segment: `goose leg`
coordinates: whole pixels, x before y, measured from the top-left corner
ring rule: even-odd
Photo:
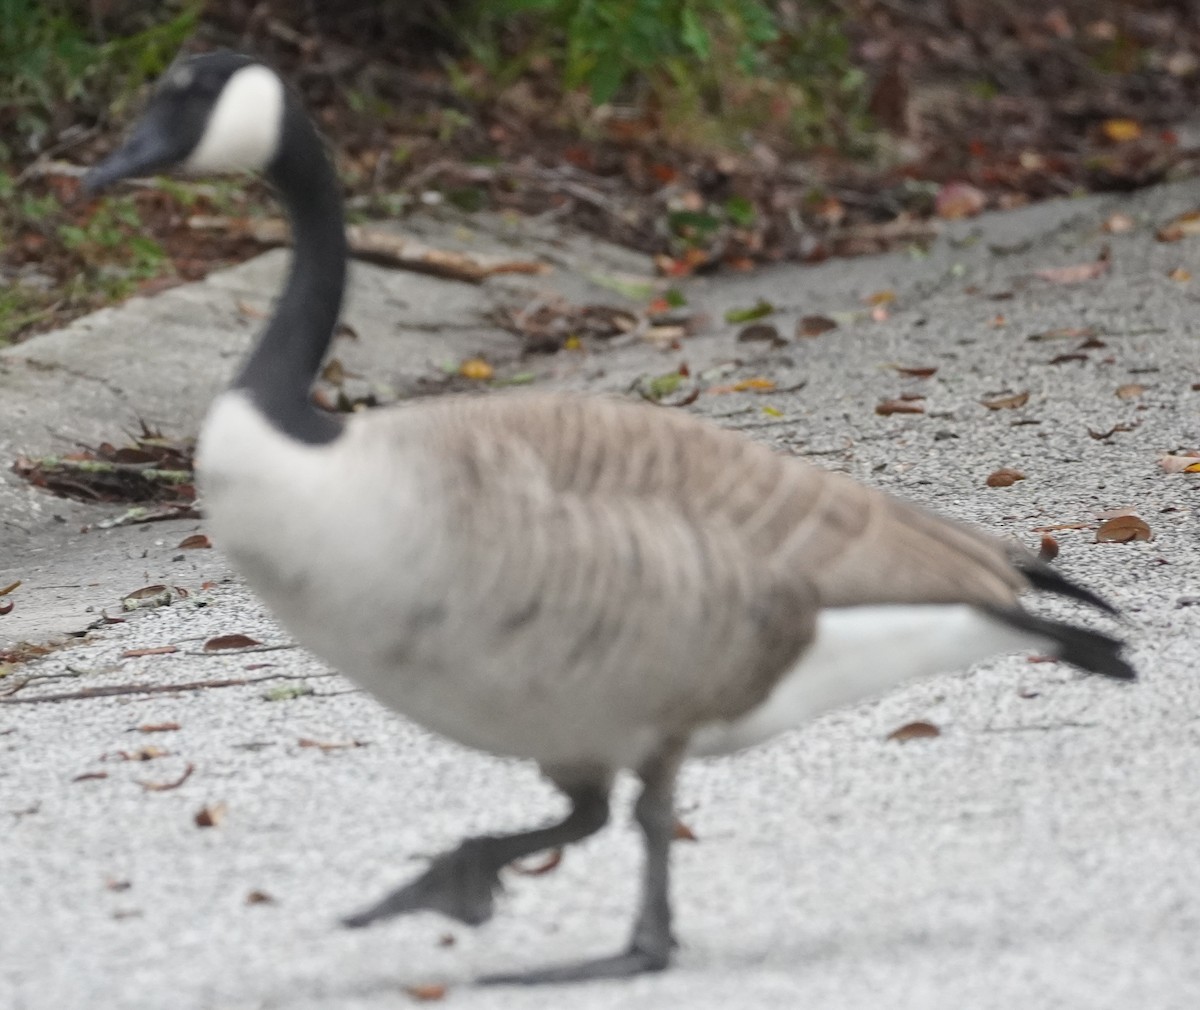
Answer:
[[[384,919],[421,910],[437,911],[469,925],[479,925],[491,918],[501,869],[516,860],[539,851],[561,847],[595,833],[608,821],[608,782],[601,785],[572,786],[563,790],[571,801],[571,810],[561,822],[546,827],[509,835],[469,837],[453,850],[439,855],[418,878],[392,892],[375,905],[342,920],[345,926],[356,928]]]
[[[673,836],[674,816],[673,796],[675,779],[681,758],[681,747],[647,764],[639,773],[643,783],[643,789],[635,806],[635,816],[645,838],[645,861],[643,873],[641,904],[629,945],[626,950],[616,955],[513,974],[487,976],[479,980],[481,984],[539,984],[622,978],[667,968],[674,943],[671,931],[671,913],[669,899],[669,852]]]

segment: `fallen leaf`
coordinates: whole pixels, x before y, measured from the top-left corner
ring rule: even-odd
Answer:
[[[1177,242],[1186,237],[1200,235],[1200,210],[1192,210],[1178,216],[1159,228],[1156,233],[1157,239],[1162,242]]]
[[[933,376],[938,370],[938,366],[905,366],[893,363],[889,366],[900,374],[913,377],[924,378]]]
[[[157,792],[174,790],[179,787],[190,778],[194,771],[194,765],[189,762],[180,776],[175,780],[164,782],[152,782],[140,780],[138,784],[146,791]],[[211,825],[199,825],[199,813],[196,820],[199,826],[213,826]]]
[[[1118,423],[1106,431],[1101,432],[1088,427],[1087,430],[1089,437],[1098,441],[1106,441],[1116,433],[1133,431],[1138,425],[1130,423]]]
[[[439,983],[423,983],[404,987],[405,993],[416,1001],[441,1001],[447,993],[447,986]]]
[[[954,220],[975,216],[983,210],[987,201],[986,193],[967,182],[949,182],[942,185],[935,198],[935,214],[943,219]]]
[[[78,782],[107,779],[109,777],[106,771],[84,773],[76,776],[70,781]]]
[[[464,378],[476,381],[485,381],[494,378],[494,370],[492,365],[480,358],[472,358],[463,361],[459,366],[458,373]]]
[[[808,315],[801,318],[796,325],[796,338],[812,338],[837,328],[838,324],[833,320],[825,316],[817,315]]]
[[[0,617],[11,613],[15,606],[14,601],[8,601],[0,604]]]
[[[122,608],[127,611],[132,611],[140,609],[148,609],[163,606],[169,606],[175,598],[175,593],[171,588],[164,585],[152,585],[136,590],[125,595],[122,599]]]
[[[320,378],[325,381],[336,387],[343,387],[348,374],[339,359],[335,358],[331,358],[322,369],[320,373]]]
[[[1184,283],[1190,281],[1192,277],[1192,273],[1182,266],[1177,266],[1168,273],[1168,278],[1175,282]]]
[[[787,346],[787,340],[783,338],[777,328],[772,324],[754,323],[746,326],[739,331],[736,340],[740,342],[767,342],[773,347]]]
[[[104,754],[100,760],[137,761],[141,762],[148,761],[163,757],[170,756],[171,752],[159,747],[151,745],[132,751],[121,750]]]
[[[1026,338],[1030,341],[1047,341],[1063,339],[1090,338],[1095,337],[1095,330],[1091,327],[1060,327],[1032,334]]]
[[[1101,129],[1105,137],[1113,143],[1125,143],[1140,138],[1143,131],[1142,125],[1138,121],[1127,118],[1111,118],[1103,121],[1101,125]]]
[[[457,939],[454,934],[449,933],[445,933],[438,937],[437,945],[444,948],[456,945]]]
[[[896,300],[896,295],[894,291],[889,289],[878,291],[864,297],[863,302],[870,306],[886,305]]]
[[[249,905],[270,904],[276,904],[276,899],[266,892],[258,889],[254,889],[249,892],[245,899],[245,904]]]
[[[889,733],[887,739],[892,741],[903,742],[915,739],[925,739],[940,736],[941,730],[934,724],[924,721],[916,721],[901,726]]]
[[[1033,273],[1039,278],[1055,284],[1069,285],[1084,282],[1101,276],[1108,271],[1110,264],[1109,259],[1098,259],[1091,262],[1069,266],[1045,268],[1037,270]]]
[[[1108,217],[1104,222],[1102,226],[1103,230],[1111,234],[1122,234],[1132,231],[1136,226],[1135,219],[1129,214],[1122,212],[1115,212]]]
[[[227,807],[225,803],[220,802],[202,807],[194,816],[194,822],[197,827],[206,828],[217,827],[225,820],[227,813]]]
[[[1089,361],[1088,354],[1079,352],[1070,352],[1057,355],[1047,363],[1051,365],[1057,365],[1069,362],[1084,362]]]
[[[137,727],[137,731],[144,733],[152,733],[174,731],[181,729],[180,723],[172,722],[166,722],[154,724],[143,724]]]
[[[526,876],[539,876],[549,873],[559,866],[563,857],[563,851],[560,847],[549,851],[542,862],[531,865],[527,865],[519,861],[512,862],[509,867],[516,873]]]
[[[244,634],[231,634],[212,638],[203,644],[203,651],[209,652],[242,649],[252,647],[262,643]]]
[[[213,547],[210,540],[205,534],[194,534],[187,537],[179,543],[178,549],[205,549]]]
[[[1133,541],[1150,541],[1152,537],[1151,529],[1145,521],[1135,515],[1122,515],[1103,522],[1096,532],[1095,543],[1123,543]]]
[[[148,656],[172,654],[179,651],[177,647],[173,645],[167,645],[163,646],[124,650],[121,654],[121,658],[136,658]]]
[[[8,595],[21,586],[22,582],[20,579],[4,587],[0,588],[0,597]]]
[[[884,400],[875,406],[874,411],[877,415],[886,416],[898,413],[911,414],[923,414],[926,410],[922,403],[910,400],[901,399]]]
[[[736,308],[726,311],[724,318],[726,322],[735,324],[749,322],[760,319],[774,312],[775,308],[773,304],[767,301],[760,299],[755,305],[747,308]]]
[[[981,400],[982,405],[991,410],[1012,409],[1024,406],[1028,401],[1030,395],[1028,391],[1018,393],[999,395],[993,398]]]
[[[132,882],[124,879],[115,879],[109,878],[105,883],[106,889],[118,893],[127,891],[132,888]]]
[[[1031,531],[1041,533],[1062,531],[1067,530],[1077,530],[1089,528],[1089,524],[1084,522],[1066,522],[1057,524],[1035,527]]]
[[[751,391],[770,391],[776,389],[776,384],[774,380],[760,377],[752,377],[735,382],[732,387],[734,392]]]
[[[678,818],[674,819],[672,839],[676,841],[698,842],[698,838],[690,826]]]
[[[1040,560],[1048,562],[1052,561],[1058,556],[1060,548],[1057,539],[1049,534],[1043,534],[1041,538],[1038,554]]]
[[[1200,456],[1183,454],[1169,454],[1161,457],[1158,462],[1160,467],[1167,473],[1171,474],[1178,473],[1200,473]]]
[[[1136,383],[1127,383],[1118,387],[1116,391],[1116,396],[1125,400],[1134,399],[1140,397],[1146,390],[1146,386]]]
[[[1026,476],[1022,472],[1012,468],[1005,467],[996,470],[989,474],[985,482],[987,487],[1009,487],[1019,481],[1025,480]]]
[[[324,754],[336,750],[358,748],[367,745],[362,741],[356,740],[352,740],[344,742],[323,742],[308,738],[299,738],[298,745],[303,748],[315,748],[321,750]]]

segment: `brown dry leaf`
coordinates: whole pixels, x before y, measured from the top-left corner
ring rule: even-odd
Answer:
[[[837,328],[838,324],[832,319],[819,315],[808,315],[801,318],[796,325],[796,338],[812,338]]]
[[[144,587],[131,592],[122,597],[122,607],[127,611],[170,605],[173,601],[175,593],[171,588],[165,585],[158,584]]]
[[[6,596],[18,588],[19,588],[22,583],[20,579],[4,587],[0,588],[0,597]]]
[[[935,212],[938,217],[949,220],[956,220],[978,215],[986,206],[987,198],[984,192],[971,184],[963,182],[949,182],[941,186],[935,198]]]
[[[425,983],[407,986],[403,989],[407,995],[413,999],[421,1002],[442,1000],[447,995],[447,986],[439,983]]]
[[[1155,235],[1160,242],[1175,242],[1191,236],[1200,235],[1200,210],[1194,210],[1183,213],[1159,228]]]
[[[1161,457],[1158,461],[1159,465],[1168,474],[1180,473],[1200,473],[1200,455],[1178,454],[1180,455],[1169,454]]]
[[[1176,282],[1185,283],[1191,280],[1192,276],[1191,272],[1182,266],[1177,266],[1168,273],[1168,278]]]
[[[166,645],[164,646],[143,648],[126,650],[121,653],[121,658],[136,658],[148,656],[172,654],[179,651],[177,647],[172,645]]]
[[[321,750],[324,754],[337,750],[358,748],[366,746],[365,742],[357,740],[353,740],[345,742],[325,742],[319,741],[309,738],[299,738],[298,745],[302,748],[315,748]]]
[[[1048,562],[1052,561],[1058,556],[1060,548],[1057,539],[1049,534],[1043,534],[1041,538],[1038,555],[1041,560]]]
[[[204,805],[194,816],[194,822],[197,827],[206,828],[219,826],[225,819],[227,814],[227,807],[225,803],[219,802],[214,804]]]
[[[463,378],[476,381],[486,381],[494,378],[494,367],[481,358],[472,358],[463,361],[460,365],[458,371]]]
[[[1116,393],[1116,397],[1126,400],[1138,398],[1146,391],[1146,387],[1138,383],[1128,383],[1122,385],[1117,388]]]
[[[144,790],[154,792],[170,791],[178,788],[188,780],[194,771],[194,765],[189,762],[182,773],[177,779],[163,783],[139,780],[138,784],[142,786]],[[197,819],[197,824],[199,824],[199,813]],[[210,826],[212,825],[199,825],[201,826]]]
[[[1012,409],[1024,406],[1029,400],[1029,391],[1019,393],[1000,395],[980,401],[982,405],[991,410]]]
[[[742,328],[736,338],[737,342],[767,342],[773,347],[779,347],[786,346],[788,340],[784,339],[775,325],[764,323],[752,323]],[[679,336],[683,335],[681,328]]]
[[[231,635],[218,636],[204,642],[203,651],[208,652],[241,649],[255,646],[262,643],[244,634],[229,634]]]
[[[1103,230],[1111,234],[1123,234],[1131,231],[1136,227],[1136,223],[1133,217],[1127,213],[1119,212],[1115,212],[1106,219],[1102,226]]]
[[[1043,268],[1035,271],[1035,276],[1051,283],[1066,285],[1079,283],[1094,279],[1101,276],[1109,270],[1110,262],[1106,257],[1091,262],[1060,267]]]
[[[137,731],[144,733],[150,733],[174,731],[181,729],[180,723],[172,722],[166,722],[154,724],[143,724],[137,727]]]
[[[1106,441],[1111,438],[1114,434],[1134,431],[1138,424],[1132,423],[1118,423],[1106,431],[1098,431],[1088,427],[1087,431],[1089,436],[1093,439],[1099,441]]]
[[[894,363],[889,366],[896,371],[903,375],[920,378],[925,378],[933,376],[938,370],[938,366],[904,366]]]
[[[1136,515],[1122,515],[1103,522],[1096,532],[1095,543],[1123,543],[1133,541],[1150,541],[1153,537],[1151,530],[1147,523]]]
[[[894,291],[889,289],[878,291],[867,296],[863,299],[864,303],[870,306],[886,305],[896,300],[896,295]]]
[[[276,903],[276,899],[266,892],[258,889],[254,889],[249,892],[245,899],[245,904],[249,905],[270,904]]]
[[[690,826],[678,818],[674,819],[672,839],[676,841],[698,842],[698,838]]]
[[[85,773],[76,776],[70,781],[78,782],[107,779],[109,777],[107,771],[98,771]]]
[[[888,416],[898,413],[911,414],[922,414],[926,411],[924,405],[918,401],[901,399],[884,400],[875,406],[874,411],[877,415]]]
[[[15,606],[15,602],[9,601],[4,603],[0,603],[0,617],[11,613]]]
[[[926,739],[940,736],[941,732],[940,728],[928,721],[916,721],[901,726],[889,733],[887,739],[892,741],[903,742],[915,739]]]
[[[107,753],[100,760],[141,761],[150,761],[161,757],[170,756],[171,752],[156,746],[150,745],[134,751],[119,751]]]
[[[1030,341],[1037,341],[1041,342],[1054,340],[1083,338],[1090,339],[1096,335],[1093,327],[1060,327],[1032,334],[1026,338]]]
[[[194,534],[187,537],[179,543],[178,549],[207,549],[213,547],[210,540],[205,534]]]
[[[989,474],[985,481],[987,487],[1009,487],[1019,481],[1025,480],[1026,476],[1020,471],[1012,468],[1005,467],[996,470]]]
[[[335,358],[331,358],[322,369],[320,373],[320,378],[325,381],[336,387],[340,387],[344,384],[348,374],[339,359]]]
[[[1067,530],[1077,530],[1090,528],[1088,523],[1076,521],[1036,527],[1032,528],[1032,531],[1040,533],[1055,532]]]
[[[526,876],[539,876],[551,872],[559,866],[563,857],[563,851],[560,847],[549,851],[542,862],[531,865],[527,865],[519,861],[510,864],[510,868],[518,874]]]

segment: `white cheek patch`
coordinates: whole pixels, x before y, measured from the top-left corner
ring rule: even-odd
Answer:
[[[230,76],[210,114],[200,141],[182,166],[193,173],[206,173],[263,170],[278,151],[282,126],[284,99],[283,83],[274,72],[262,65],[251,65],[238,70]]]

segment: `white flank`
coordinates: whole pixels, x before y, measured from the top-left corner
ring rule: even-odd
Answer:
[[[703,726],[693,737],[690,753],[700,757],[734,752],[763,742],[784,731],[796,728],[829,710],[874,696],[910,679],[962,669],[994,655],[1047,645],[1044,640],[1006,625],[969,605],[897,605],[852,607],[824,610],[819,616],[815,641],[766,701],[737,721]]]
[[[263,170],[277,153],[282,127],[284,89],[280,78],[264,65],[254,64],[238,70],[230,76],[212,110],[199,143],[184,163],[184,168],[196,174]]]

